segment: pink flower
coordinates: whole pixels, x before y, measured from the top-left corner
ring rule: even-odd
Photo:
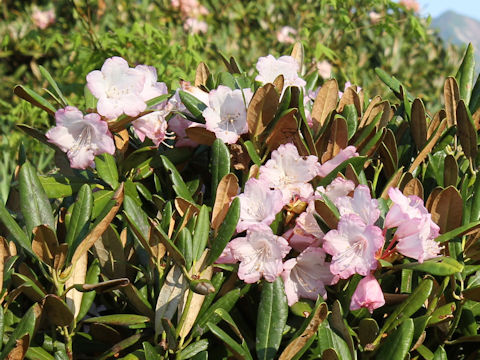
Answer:
[[[396,247],[397,251],[403,255],[417,260],[421,263],[425,260],[436,257],[440,254],[440,248],[438,243],[434,240],[439,234],[439,227],[431,219],[431,215],[427,214],[419,218],[416,218],[406,221],[399,225],[395,233],[395,237],[398,241]]]
[[[199,123],[193,122],[180,115],[177,114],[170,119],[168,123],[168,128],[176,134],[176,138],[175,147],[195,147],[199,144],[189,138],[186,133],[186,129],[192,127],[202,127],[203,125]]]
[[[240,279],[247,283],[254,283],[263,277],[268,281],[272,282],[282,273],[283,269],[282,259],[289,253],[290,247],[284,238],[276,236],[269,227],[263,227],[265,228],[248,231],[246,237],[236,238],[230,242],[230,248],[234,258],[240,262],[238,271],[238,275]]]
[[[332,263],[329,270],[334,274],[339,275],[340,278],[345,279],[356,273],[366,276],[372,270],[376,269],[378,262],[376,258],[376,252],[384,245],[384,240],[381,229],[373,225],[366,225],[361,218],[354,214],[349,214],[341,217],[338,226],[338,230],[331,230],[325,235],[324,240],[323,249],[328,253],[332,255]]]
[[[94,167],[94,156],[105,153],[114,154],[115,150],[113,139],[106,122],[101,120],[99,115],[94,113],[88,114],[84,116],[81,111],[76,108],[68,105],[65,109],[60,109],[55,113],[56,123],[56,127],[49,130],[46,134],[48,141],[56,145],[63,151],[67,153],[72,168],[83,169],[90,167]]]
[[[413,219],[420,218],[429,213],[423,204],[423,200],[416,196],[412,195],[407,197],[397,188],[392,187],[388,191],[389,198],[392,200],[393,204],[386,216],[384,226],[387,228],[391,228],[396,227],[405,222]]]
[[[201,21],[195,18],[188,17],[185,21],[183,27],[185,31],[189,31],[192,34],[206,33],[208,29],[208,25],[205,21]]]
[[[377,24],[380,20],[382,17],[382,15],[374,11],[370,11],[368,14],[370,20],[372,24]]]
[[[361,280],[358,284],[356,289],[352,297],[350,306],[350,310],[357,310],[361,308],[367,308],[371,314],[373,310],[382,306],[385,304],[385,301],[382,290],[378,282],[374,276],[369,274]]]
[[[368,187],[364,185],[360,185],[355,189],[353,198],[348,196],[341,197],[335,200],[335,204],[337,207],[341,216],[349,214],[356,214],[363,220],[366,225],[372,225],[376,222],[380,215],[380,211],[378,208],[378,204],[377,200],[371,198],[370,191]]]
[[[324,60],[322,61],[317,63],[317,70],[319,74],[323,79],[327,79],[331,78],[332,74],[332,66],[328,61]]]
[[[101,69],[90,72],[87,76],[87,87],[98,100],[97,106],[97,110],[99,114],[108,118],[112,119],[117,117],[124,113],[129,116],[136,116],[146,109],[146,104],[142,95],[145,87],[145,72],[137,69],[130,68],[127,62],[122,57],[113,57],[106,60]]]
[[[224,264],[233,264],[238,262],[234,257],[231,248],[231,243],[233,242],[229,242],[226,246],[222,252],[222,253],[219,258],[215,261],[215,263]]]
[[[184,17],[197,17],[201,15],[206,15],[209,13],[207,9],[198,2],[198,0],[171,0],[171,3],[172,7],[179,9]]]
[[[288,304],[290,307],[294,304],[301,298],[316,300],[319,293],[324,299],[328,296],[324,285],[330,285],[338,281],[338,277],[334,276],[329,270],[328,263],[325,263],[325,252],[320,248],[309,247],[296,257],[288,260],[283,264],[284,270],[281,275],[284,281]]]
[[[54,9],[50,9],[48,10],[42,11],[35,7],[33,11],[32,18],[32,20],[35,26],[42,30],[46,29],[48,27],[55,22],[56,17]]]
[[[170,112],[163,110],[158,110],[143,116],[132,122],[132,125],[137,135],[142,142],[145,140],[145,136],[151,139],[155,146],[159,146],[165,139],[167,135],[167,123],[165,118]]]
[[[238,233],[248,229],[252,229],[260,224],[268,226],[272,223],[276,215],[283,208],[282,193],[278,190],[273,190],[264,182],[251,177],[245,184],[244,193],[238,196],[241,205],[240,218],[236,229]]]
[[[411,10],[414,12],[418,13],[420,10],[420,4],[415,0],[400,0],[399,3],[399,4],[404,6],[407,10]]]
[[[232,90],[226,86],[221,85],[215,90],[210,91],[209,96],[209,103],[207,108],[203,111],[202,115],[204,116],[207,129],[215,133],[216,137],[228,144],[236,143],[240,136],[248,132],[247,117],[247,107],[254,93],[249,89],[237,90]]]
[[[151,66],[143,65],[138,65],[134,68],[144,74],[144,85],[140,95],[145,102],[159,96],[163,95],[168,94],[168,90],[166,84],[163,82],[157,82],[157,72],[155,68]],[[162,107],[166,104],[159,104],[158,107]]]
[[[298,195],[303,199],[308,199],[313,193],[313,188],[309,182],[318,174],[319,168],[318,158],[312,155],[304,157],[300,156],[296,147],[292,144],[284,144],[279,146],[276,150],[272,152],[271,157],[264,166],[260,167],[259,174],[259,179],[264,181],[272,187],[282,191],[284,203],[288,203],[294,195]]]
[[[284,75],[284,89],[289,86],[294,86],[302,88],[306,85],[306,82],[298,76],[299,66],[293,57],[289,56],[282,56],[277,60],[273,55],[269,55],[266,57],[260,57],[257,63],[256,68],[259,73],[255,80],[261,82],[262,84],[271,83],[280,75]]]
[[[285,26],[276,32],[277,40],[281,43],[292,44],[295,42],[295,38],[293,38],[297,35],[297,31],[293,28],[289,26]]]
[[[360,155],[356,152],[356,148],[353,146],[349,146],[340,151],[335,157],[327,161],[321,165],[319,172],[319,176],[324,177],[326,176],[338,166],[345,161],[351,158]]]
[[[322,194],[326,195],[328,199],[338,206],[337,204],[337,200],[350,194],[354,189],[355,185],[352,181],[345,179],[341,177],[336,177],[325,189],[321,186],[317,188],[315,192],[315,196],[321,196]]]

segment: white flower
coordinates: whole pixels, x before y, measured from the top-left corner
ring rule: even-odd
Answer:
[[[336,199],[335,204],[337,207],[341,216],[349,214],[356,214],[363,220],[366,225],[373,225],[380,215],[380,211],[378,208],[378,203],[376,199],[372,199],[368,187],[364,185],[360,185],[355,189],[353,198],[348,196],[344,196]]]
[[[247,118],[247,107],[253,95],[252,91],[249,89],[238,90],[240,89],[232,90],[225,86],[220,85],[216,90],[209,91],[209,104],[202,114],[205,119],[207,129],[215,133],[216,137],[228,144],[232,144],[236,142],[240,136],[248,131]]]
[[[289,86],[294,86],[302,88],[306,85],[306,81],[298,76],[299,66],[293,57],[289,56],[282,56],[277,60],[273,55],[269,55],[266,57],[260,57],[257,63],[256,67],[259,73],[255,80],[261,82],[262,84],[271,83],[280,75],[283,75],[284,79],[284,89]]]

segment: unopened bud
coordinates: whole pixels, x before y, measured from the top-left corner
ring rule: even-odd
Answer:
[[[216,291],[214,286],[213,285],[210,280],[204,279],[201,279],[197,280],[192,280],[190,283],[190,289],[196,293],[203,295],[207,295]]]

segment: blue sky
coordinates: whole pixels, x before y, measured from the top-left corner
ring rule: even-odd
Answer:
[[[433,18],[448,10],[452,10],[458,13],[472,17],[480,21],[480,0],[417,0],[421,7],[421,14],[425,16],[431,14]]]

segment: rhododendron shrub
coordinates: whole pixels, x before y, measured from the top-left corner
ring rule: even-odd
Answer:
[[[413,97],[399,81],[379,71],[400,102],[390,102],[349,83],[342,95],[336,80],[319,78],[316,67],[304,70],[302,45],[296,43],[291,54],[276,58],[270,55],[258,59],[256,69],[242,71],[235,58],[225,59],[227,72],[211,73],[206,63],[199,63],[195,78],[178,81],[179,86],[169,90],[152,64],[133,64],[117,56],[106,59],[101,69],[85,74],[84,101],[72,104],[50,74],[44,72],[56,104],[21,86],[15,92],[49,114],[52,126],[46,133],[19,123],[19,128],[55,150],[56,171],[41,176],[22,154],[8,202],[0,205],[3,286],[4,342],[0,358],[10,358],[26,347],[26,357],[97,358],[213,358],[278,359],[337,357],[342,358],[443,357],[450,346],[456,351],[477,339],[479,257],[478,236],[480,209],[475,122],[480,104],[469,70],[471,50],[467,51],[459,79],[447,78],[445,87],[446,107],[431,118],[420,99]],[[186,16],[203,14],[196,2],[177,2],[172,4]]]

